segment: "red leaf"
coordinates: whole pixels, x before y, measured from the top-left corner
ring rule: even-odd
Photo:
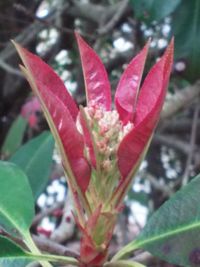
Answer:
[[[85,83],[86,93],[88,106],[91,104],[96,104],[102,106],[107,110],[111,110],[111,95],[110,84],[108,80],[107,73],[103,64],[101,60],[96,53],[81,37],[77,32],[76,35],[82,64],[83,72]]]
[[[85,192],[89,184],[91,171],[88,163],[84,156],[83,152],[84,148],[84,144],[82,135],[78,131],[74,121],[68,110],[64,105],[58,98],[58,97],[52,94],[51,91],[47,91],[43,86],[43,84],[37,83],[37,84],[42,96],[42,98],[49,112],[54,124],[56,128],[63,147],[64,149],[65,155],[70,165],[72,171],[76,179],[78,186],[81,188],[82,192]],[[67,164],[63,159],[63,165],[68,174],[68,168]],[[43,87],[42,92],[39,88]]]
[[[18,45],[16,45],[26,67],[27,68],[22,67],[22,69],[33,90],[38,97],[53,134],[58,144],[62,157],[62,161],[65,169],[69,177],[70,181],[76,189],[85,192],[89,184],[91,171],[88,163],[83,154],[84,144],[82,136],[77,130],[75,122],[77,108],[73,100],[58,77],[49,66],[44,63],[37,57],[33,55]]]
[[[135,125],[137,125],[144,120],[145,117],[150,117],[150,123],[154,124],[154,120],[157,120],[162,107],[166,91],[166,87],[167,87],[172,66],[173,58],[173,52],[174,44],[172,40],[162,58],[153,67],[150,71],[145,80],[140,92],[137,104]]]
[[[136,103],[143,71],[149,46],[149,41],[142,50],[130,63],[122,75],[117,88],[115,96],[115,104],[121,120],[125,124],[129,121],[133,121],[135,111],[136,107]]]
[[[145,80],[139,95],[138,101],[136,109],[136,117],[134,123],[134,127],[131,132],[126,135],[120,144],[117,154],[118,154],[118,164],[120,172],[124,180],[129,175],[137,163],[140,158],[153,132],[158,121],[160,112],[163,105],[164,100],[166,92],[168,82],[173,60],[173,39],[160,61],[153,66]]]
[[[44,62],[37,56],[31,53],[24,48],[19,45],[15,43],[14,43],[20,55],[23,62],[26,67],[31,73],[31,74],[35,80],[41,83],[47,89],[57,96],[62,103],[67,107],[70,113],[74,120],[76,119],[78,113],[78,109],[75,103],[70,94],[69,94],[62,81],[59,77],[53,70],[53,69]],[[41,87],[40,90],[43,90],[43,87]]]

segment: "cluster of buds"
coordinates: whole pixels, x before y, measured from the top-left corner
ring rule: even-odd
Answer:
[[[72,192],[76,210],[75,219],[82,233],[80,256],[80,267],[101,267],[107,259],[109,245],[118,214],[122,206],[123,199],[140,164],[146,152],[158,120],[164,100],[171,70],[173,58],[173,40],[169,45],[161,59],[153,66],[140,88],[143,71],[149,46],[149,41],[138,55],[130,62],[119,81],[114,100],[116,109],[112,110],[111,90],[105,69],[101,61],[92,48],[76,33],[81,59],[86,89],[87,106],[78,108],[62,82],[55,72],[39,58],[17,44],[15,44],[24,64],[21,68],[36,95],[37,95],[52,132],[57,142],[61,154],[63,167],[68,179],[68,185]]]
[[[80,115],[77,121],[78,123],[78,128],[85,138],[85,156],[92,167],[92,173],[93,179],[97,182],[94,188],[98,188],[98,191],[95,192],[94,201],[98,203],[105,203],[109,196],[111,197],[113,190],[117,185],[120,179],[120,173],[117,164],[117,153],[118,147],[124,136],[130,132],[133,127],[133,123],[129,122],[125,125],[123,125],[116,110],[106,111],[101,107],[96,104],[94,105],[90,105],[90,107],[81,108]]]

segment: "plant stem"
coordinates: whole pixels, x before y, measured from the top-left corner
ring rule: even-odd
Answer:
[[[112,262],[108,262],[103,265],[103,267],[144,267],[146,266],[138,262],[134,262],[133,260],[133,262],[126,260],[122,260],[120,261]]]
[[[30,253],[28,253],[31,259],[32,258],[38,258],[38,261],[46,261],[44,260],[49,261],[56,262],[64,264],[70,264],[70,266],[72,265],[77,266],[81,265],[80,264],[75,258],[62,256],[58,255],[52,255],[46,254],[38,255]]]
[[[29,232],[23,237],[25,238],[25,242],[27,246],[33,254],[34,253],[39,255],[43,255],[42,254],[35,244],[32,238],[30,233]],[[46,261],[47,262],[43,261],[39,261],[39,262],[42,266],[43,267],[53,267],[50,263]]]

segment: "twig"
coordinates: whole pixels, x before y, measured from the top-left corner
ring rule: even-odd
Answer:
[[[14,7],[22,12],[27,16],[33,19],[34,20],[39,22],[47,27],[53,27],[57,29],[57,30],[61,32],[70,34],[74,34],[74,29],[72,29],[60,26],[55,23],[53,23],[53,20],[49,20],[42,18],[39,17],[34,14],[31,13],[27,8],[20,4],[14,4]],[[81,34],[92,39],[96,38],[95,36],[90,34],[85,33]],[[61,9],[63,13],[64,8],[65,10],[69,5],[68,3]],[[54,17],[58,17],[58,15]]]
[[[53,232],[50,237],[50,239],[55,241],[58,243],[62,243],[70,239],[74,235],[75,227],[75,222],[74,217],[72,213],[73,208],[74,210],[72,196],[70,192],[68,191],[66,199],[64,204],[62,218],[59,225],[58,226]]]
[[[2,60],[0,58],[0,68],[1,68],[6,71],[12,74],[16,75],[20,77],[23,77],[22,73],[18,70],[12,67],[8,64]]]
[[[165,102],[163,110],[161,114],[161,120],[165,119],[170,118],[175,114],[182,109],[186,107],[193,101],[197,99],[200,95],[200,80],[198,80],[194,85],[185,87],[184,89],[180,90],[177,91],[169,101]]]
[[[51,254],[55,254],[57,255],[73,257],[77,259],[79,258],[79,255],[73,251],[72,251],[68,249],[63,245],[59,244],[54,241],[47,239],[43,238],[33,235],[33,239],[39,248],[41,250],[47,252]]]
[[[194,152],[196,139],[197,129],[198,122],[199,110],[199,105],[197,104],[194,112],[192,126],[191,131],[190,142],[190,146],[189,153],[187,159],[186,165],[182,180],[182,185],[186,185],[188,181],[190,173],[190,170],[193,158],[193,154]]]
[[[14,38],[16,42],[21,43],[19,44],[25,45],[29,43],[32,39],[34,39],[38,32],[44,28],[44,24],[43,26],[40,22],[36,21],[37,22],[33,23],[27,27],[15,38]],[[1,60],[5,60],[12,56],[16,53],[16,51],[10,41],[7,46],[0,52],[0,56]]]
[[[170,188],[170,187],[165,184],[163,185],[159,183],[159,180],[158,180],[153,176],[150,174],[145,175],[147,176],[147,179],[151,184],[154,188],[162,192],[163,192],[164,196],[169,197],[175,192]]]
[[[66,27],[61,27],[52,23],[52,22],[46,19],[42,18],[39,17],[34,14],[27,9],[27,8],[20,4],[14,4],[15,9],[20,11],[24,13],[27,17],[32,18],[32,19],[40,22],[46,26],[48,27],[52,27],[52,26],[61,31],[67,33],[73,33],[75,32],[71,29],[65,28]],[[67,6],[66,4],[64,8],[67,8],[68,7],[68,3]]]
[[[121,4],[120,2],[120,6],[116,12],[106,25],[102,25],[102,27],[97,30],[97,31],[99,35],[103,35],[107,33],[112,30],[121,18],[126,10],[129,2],[128,0],[124,0],[124,2],[123,0]]]
[[[155,144],[162,144],[173,148],[187,155],[190,148],[190,145],[187,143],[181,140],[180,140],[175,136],[174,136],[167,134],[160,134],[156,133],[153,138],[152,143]]]
[[[34,235],[32,237],[37,246],[41,251],[48,252],[48,253],[62,256],[66,256],[73,257],[77,259],[79,258],[79,254],[76,253],[68,249],[63,245],[59,244],[54,241],[41,237]],[[27,248],[22,239],[10,236],[8,233],[1,229],[0,230],[0,235],[4,236],[12,240],[16,243],[23,247],[23,248]]]
[[[27,44],[35,38],[35,37],[45,26],[44,24],[37,20],[38,21],[35,21],[28,26],[18,35],[14,38],[16,42],[20,43],[21,45],[25,45]],[[15,54],[16,52],[16,51],[10,41],[8,44],[0,53],[0,59],[4,61]],[[49,23],[54,20],[57,14],[55,9],[47,16]],[[66,6],[63,6],[63,11],[65,7]]]
[[[179,134],[188,133],[188,130],[191,129],[192,125],[192,122],[190,118],[181,118],[177,117],[172,120],[171,119],[166,121],[167,122],[162,123],[159,128],[159,132],[163,132]],[[200,131],[200,119],[198,119],[197,126],[197,130]]]

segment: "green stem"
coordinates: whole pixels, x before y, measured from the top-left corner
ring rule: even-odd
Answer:
[[[40,261],[45,261],[45,260],[47,261],[56,262],[64,264],[68,264],[76,266],[79,266],[79,261],[74,258],[70,257],[54,255],[45,254],[39,255],[28,253],[29,257],[35,259],[37,258],[39,262]]]
[[[134,261],[121,260],[121,261],[112,262],[108,262],[103,265],[103,267],[146,267],[142,264]]]
[[[130,254],[132,252],[137,249],[138,249],[137,243],[136,242],[134,243],[132,242],[128,244],[127,245],[117,252],[111,260],[111,262],[113,262],[118,261],[124,258]]]
[[[42,255],[40,251],[35,244],[32,238],[30,233],[28,232],[25,236],[24,234],[25,242],[27,246],[33,254],[35,254]],[[41,260],[41,261],[38,262],[40,263],[42,267],[53,267],[50,263],[46,261],[46,262]]]

